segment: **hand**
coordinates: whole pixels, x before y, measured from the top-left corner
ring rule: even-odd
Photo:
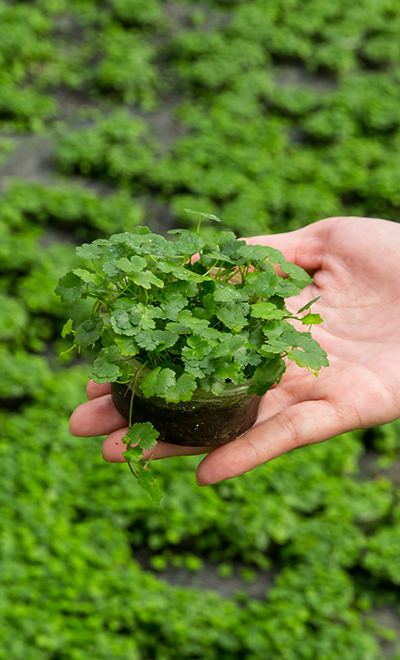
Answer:
[[[216,448],[186,448],[159,442],[156,458],[210,452],[197,467],[198,485],[206,485],[237,476],[292,449],[325,440],[354,429],[372,427],[392,421],[400,416],[400,224],[379,219],[343,217],[326,219],[296,231],[285,234],[253,237],[247,241],[253,244],[266,244],[281,250],[287,259],[304,268],[315,280],[287,305],[293,312],[318,295],[322,297],[312,308],[323,316],[324,323],[313,328],[313,336],[329,354],[330,366],[321,370],[317,377],[291,363],[279,384],[263,397],[258,418],[253,428],[236,440]],[[125,445],[120,441],[127,431],[126,422],[113,407],[109,387],[89,382],[87,395],[91,400],[78,408],[72,415],[70,428],[74,435],[86,436],[110,434],[103,443],[103,455],[109,462],[121,462]]]

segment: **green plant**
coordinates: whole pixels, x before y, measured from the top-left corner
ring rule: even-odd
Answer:
[[[115,92],[127,103],[137,103],[146,110],[153,109],[156,103],[156,91],[160,84],[158,71],[153,62],[156,52],[141,34],[131,33],[113,26],[102,35],[102,45],[105,55],[95,70],[95,81],[101,90]]]
[[[110,4],[117,18],[124,24],[138,26],[142,28],[149,27],[153,28],[162,25],[163,21],[163,9],[158,0],[111,0]]]
[[[301,268],[287,261],[278,250],[262,245],[248,245],[230,232],[220,232],[207,240],[199,234],[203,213],[200,217],[197,231],[173,230],[169,233],[180,235],[176,241],[168,240],[142,227],[76,248],[78,255],[91,261],[90,269],[75,268],[61,279],[56,290],[63,302],[70,303],[80,298],[92,298],[94,303],[90,317],[74,330],[71,319],[64,325],[63,336],[74,333],[74,348],[85,349],[99,342],[102,346],[89,375],[98,383],[112,382],[129,383],[138,377],[137,363],[150,370],[139,385],[144,397],[159,397],[170,403],[189,401],[197,388],[217,396],[223,392],[227,384],[244,385],[250,381],[248,392],[261,396],[280,380],[286,368],[285,358],[317,374],[320,367],[328,365],[326,353],[310,335],[310,325],[323,322],[320,315],[309,312],[313,300],[293,314],[286,308],[285,298],[297,295],[312,279]],[[150,422],[132,424],[130,412],[130,428],[124,440],[129,446],[124,455],[140,484],[157,500],[160,495],[138,464],[143,448],[150,449],[160,434]],[[293,326],[292,320],[299,321],[309,329],[303,333]],[[287,277],[283,278],[276,273],[276,264]]]
[[[86,176],[103,176],[109,179],[125,184],[134,181],[136,187],[142,179],[146,179],[153,166],[158,145],[150,135],[149,127],[141,118],[131,118],[126,110],[120,110],[101,121],[93,127],[72,131],[61,140],[58,150],[58,157],[61,169],[68,174],[77,171]]]

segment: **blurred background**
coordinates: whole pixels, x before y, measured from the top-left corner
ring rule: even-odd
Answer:
[[[400,221],[400,0],[66,0],[0,1],[0,656],[0,660],[333,660],[400,660],[400,421],[377,429],[350,433],[282,457],[239,478],[200,490],[195,483],[196,457],[159,461],[151,466],[166,494],[158,508],[136,485],[125,465],[108,465],[101,459],[101,439],[74,439],[68,432],[69,415],[85,398],[88,363],[72,354],[59,356],[70,344],[59,336],[65,319],[84,317],[84,303],[62,306],[53,292],[59,277],[79,263],[73,246],[142,224],[162,233],[177,226],[190,226],[185,207],[220,215],[224,226],[242,236],[287,231],[332,215],[363,215]]]

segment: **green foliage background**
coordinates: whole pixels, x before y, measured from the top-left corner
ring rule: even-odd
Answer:
[[[0,1],[0,163],[4,175],[24,164],[18,154],[34,145],[48,154],[44,175],[7,179],[0,200],[0,427],[0,660],[194,660],[198,658],[225,660],[377,660],[400,657],[397,635],[381,622],[383,612],[400,627],[400,422],[364,432],[356,432],[292,453],[235,480],[204,489],[195,487],[194,472],[198,459],[169,459],[153,466],[166,495],[158,508],[135,486],[125,465],[106,465],[100,457],[101,441],[72,438],[68,432],[68,416],[84,399],[88,364],[59,352],[67,347],[59,334],[68,315],[78,320],[86,311],[81,304],[65,310],[53,292],[59,276],[78,264],[73,245],[144,223],[161,230],[189,222],[182,209],[188,206],[222,216],[225,226],[242,235],[289,230],[331,215],[352,214],[400,220],[400,0],[247,0],[103,0],[37,0],[33,2]],[[225,579],[240,567],[242,579],[271,575],[274,583],[262,599],[253,598],[244,589],[229,596],[171,585],[157,574],[170,564],[196,571],[212,564]],[[146,571],[137,560],[146,555]]]

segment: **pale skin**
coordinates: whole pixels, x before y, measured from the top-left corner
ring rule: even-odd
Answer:
[[[291,363],[280,383],[263,397],[257,422],[249,431],[230,443],[214,448],[185,448],[160,442],[156,449],[156,459],[209,452],[197,468],[197,482],[202,486],[216,483],[242,474],[293,449],[333,438],[341,433],[360,428],[368,428],[392,421],[400,417],[400,224],[380,219],[349,217],[338,217],[322,220],[299,230],[279,235],[258,236],[247,239],[249,243],[270,245],[282,251],[286,259],[304,268],[315,279],[299,296],[290,300],[289,308],[294,312],[311,299],[321,296],[311,311],[322,314],[324,324],[313,327],[312,334],[328,353],[330,366],[322,369],[317,377]],[[107,435],[103,445],[103,457],[110,462],[123,462],[122,452],[127,448],[122,440],[127,430],[127,423],[116,410],[111,400],[110,387],[89,381],[87,389],[88,401],[77,408],[71,417],[70,430],[73,435],[85,437]],[[147,459],[154,449],[144,453]]]

